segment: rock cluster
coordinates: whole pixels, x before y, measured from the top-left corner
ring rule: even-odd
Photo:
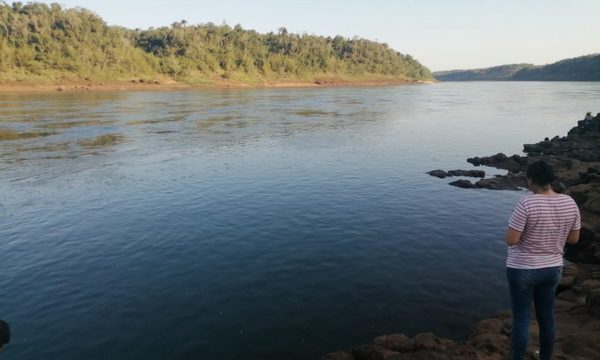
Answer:
[[[439,178],[443,178],[455,176],[476,177],[481,178],[485,177],[485,172],[481,170],[451,170],[447,172],[442,170],[434,170],[426,173]]]
[[[564,137],[547,138],[540,143],[524,145],[526,156],[497,154],[492,156],[471,158],[466,161],[476,166],[482,165],[508,170],[507,175],[481,180],[474,184],[470,180],[462,179],[449,184],[465,188],[510,189],[527,187],[523,173],[529,163],[542,159],[552,164],[560,181],[553,184],[554,189],[573,196],[580,209],[582,216],[582,230],[578,245],[568,245],[565,250],[565,256],[571,263],[565,267],[556,298],[556,340],[554,360],[600,360],[600,113],[595,118],[590,121],[582,121]],[[510,312],[505,312],[494,317],[477,322],[468,337],[462,341],[456,341],[436,336],[431,333],[424,333],[411,337],[401,334],[380,335],[371,343],[324,355],[323,360],[501,360],[508,357],[512,320]],[[528,353],[532,356],[538,345],[538,330],[534,319],[531,324]],[[428,174],[442,178],[463,175],[452,175],[442,170],[434,170]]]

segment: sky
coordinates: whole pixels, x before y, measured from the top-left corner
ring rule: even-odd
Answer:
[[[240,24],[246,29],[252,29],[265,33],[284,27],[290,32],[330,36],[341,35],[348,38],[359,37],[386,43],[399,52],[411,55],[433,71],[476,68],[515,63],[547,64],[563,59],[600,52],[600,0],[413,0],[173,0],[58,0],[45,2],[57,2],[66,7],[84,7],[100,15],[108,24],[143,29],[150,27],[166,26],[176,21],[185,20],[190,24],[213,22],[218,25],[224,22],[230,25]]]

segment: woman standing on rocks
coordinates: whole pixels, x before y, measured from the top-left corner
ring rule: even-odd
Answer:
[[[554,192],[550,185],[555,179],[552,168],[545,161],[536,161],[529,165],[527,171],[528,185],[533,194],[525,195],[516,205],[510,218],[505,240],[509,246],[506,266],[512,306],[513,320],[511,347],[512,360],[522,360],[526,352],[531,314],[531,304],[534,303],[539,329],[541,360],[551,360],[553,351],[555,334],[554,321],[554,296],[561,277],[563,262],[563,249],[566,243],[575,244],[579,239],[580,225],[580,213],[572,197]]]

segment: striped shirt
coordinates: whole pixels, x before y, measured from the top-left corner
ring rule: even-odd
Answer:
[[[506,266],[510,268],[525,269],[536,269],[563,265],[563,251],[569,232],[573,230],[579,230],[581,226],[580,213],[574,200],[569,196],[562,194],[548,196],[539,194],[531,194],[523,196],[515,207],[507,225],[512,229],[522,232],[519,242],[513,246],[509,246]]]

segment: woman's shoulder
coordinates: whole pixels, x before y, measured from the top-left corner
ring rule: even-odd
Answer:
[[[575,201],[570,195],[564,194],[558,194],[557,197],[558,201],[563,202],[566,204],[577,206],[576,202]]]
[[[520,201],[525,204],[543,202],[555,202],[567,204],[575,204],[574,199],[570,196],[566,194],[561,194],[561,193],[554,195],[545,195],[529,193],[523,196]]]

